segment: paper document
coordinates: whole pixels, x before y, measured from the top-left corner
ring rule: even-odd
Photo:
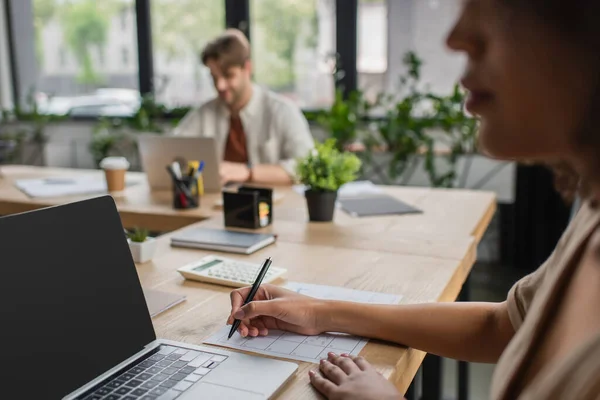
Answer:
[[[316,336],[308,336],[274,330],[270,330],[267,337],[243,338],[236,332],[231,339],[226,340],[231,326],[225,326],[205,341],[205,343],[215,345],[247,351],[270,356],[306,362],[317,363],[322,359],[327,357],[327,352],[342,353],[358,355],[367,343],[369,339],[336,333],[327,333]],[[289,282],[285,287],[289,289],[308,296],[322,299],[347,301],[376,304],[396,304],[401,301],[401,296],[372,292],[361,291],[343,288],[292,282]]]
[[[74,195],[99,194],[107,193],[107,187],[105,177],[78,177],[74,178],[66,177],[53,177],[55,178],[37,179],[30,179],[16,180],[15,186],[29,196],[35,198],[41,198],[60,197]],[[139,183],[139,180],[133,180],[128,178],[126,181],[126,186],[131,186]]]

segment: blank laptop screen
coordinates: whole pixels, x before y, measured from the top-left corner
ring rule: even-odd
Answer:
[[[0,337],[2,341],[0,360],[3,364],[0,393],[1,398],[59,399],[138,352],[156,338],[136,271],[113,199],[106,196],[90,200],[18,215],[0,218]]]

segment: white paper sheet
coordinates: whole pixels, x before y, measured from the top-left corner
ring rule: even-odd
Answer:
[[[252,352],[260,354],[300,361],[315,363],[326,357],[328,352],[343,353],[358,355],[367,343],[368,339],[343,334],[327,333],[316,336],[308,336],[273,330],[269,331],[269,335],[265,337],[249,338],[243,338],[236,332],[231,339],[226,340],[231,326],[226,326],[204,341],[205,343]],[[389,294],[353,290],[344,288],[293,282],[288,282],[286,288],[308,296],[322,299],[337,300],[376,304],[397,304],[403,297]]]
[[[70,177],[54,177],[56,178],[38,179],[30,179],[16,180],[15,186],[29,196],[35,198],[44,198],[59,197],[75,195],[100,194],[107,193],[106,179],[102,178],[78,177],[74,178]],[[127,179],[126,186],[131,186],[140,182],[137,180]]]

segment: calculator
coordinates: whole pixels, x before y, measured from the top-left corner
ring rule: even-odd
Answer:
[[[240,287],[251,286],[254,282],[260,270],[262,264],[257,264],[239,261],[211,255],[203,258],[178,269],[178,272],[187,279],[217,284],[232,287]],[[273,281],[285,274],[287,270],[283,268],[279,268],[271,266],[263,280],[263,283],[268,283]]]

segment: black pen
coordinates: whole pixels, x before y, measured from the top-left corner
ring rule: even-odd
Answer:
[[[245,305],[251,302],[256,294],[273,260],[270,257],[265,260],[257,277],[251,288],[250,292],[248,296],[242,305]],[[236,318],[233,323],[230,331],[228,336],[228,340],[231,338],[240,325],[241,321]]]

